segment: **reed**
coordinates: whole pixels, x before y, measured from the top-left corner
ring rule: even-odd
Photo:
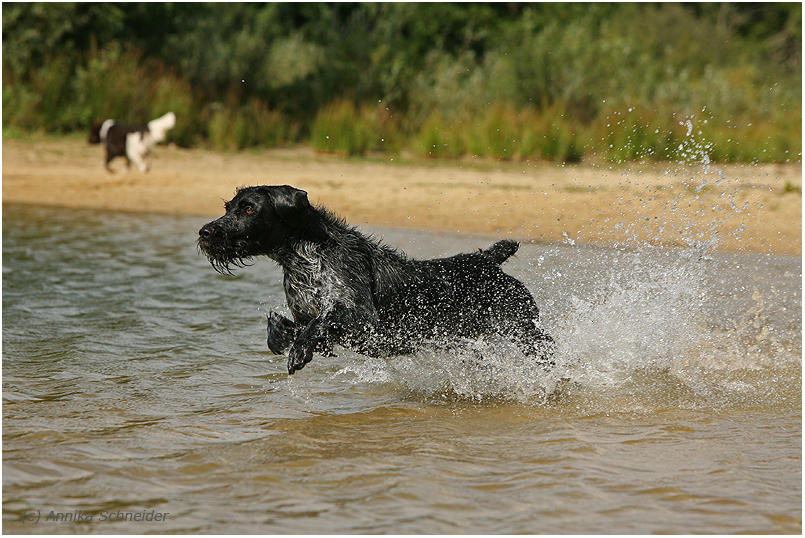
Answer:
[[[202,139],[201,131],[202,129],[201,120],[197,112],[198,105],[187,82],[172,74],[165,73],[153,79],[149,90],[152,96],[149,106],[149,111],[146,117],[152,119],[171,111],[175,113],[177,117],[176,125],[169,133],[169,140],[181,146],[188,147],[200,143]]]
[[[464,155],[482,156],[502,160],[523,160],[538,159],[565,162],[577,162],[583,158],[587,128],[583,124],[566,119],[556,108],[552,108],[545,114],[531,106],[519,109],[510,103],[500,101],[489,104],[476,112],[465,112],[460,116],[448,119],[437,112],[428,117],[424,125],[414,137],[411,150],[421,156],[454,158]]]
[[[248,147],[248,136],[245,116],[243,112],[231,106],[227,107],[217,104],[212,109],[207,124],[207,134],[210,145],[215,148],[233,150],[238,150]]]
[[[234,102],[226,104],[217,103],[212,107],[206,124],[209,143],[214,147],[221,149],[238,150],[254,147],[275,147],[288,145],[298,138],[299,129],[297,125],[289,121],[279,112],[270,110],[266,104],[257,99],[250,99],[246,104],[241,106]]]
[[[356,107],[352,99],[339,99],[326,106],[316,115],[310,130],[310,142],[313,147],[322,151],[351,155],[363,155],[370,151],[380,151],[393,152],[398,150],[401,144],[399,121],[392,112],[381,106],[365,105],[360,108]]]
[[[520,144],[524,127],[520,114],[509,103],[497,102],[491,104],[472,120],[468,122],[467,135],[467,149],[470,154],[489,157],[502,160],[512,160],[516,154],[516,149]]]
[[[467,144],[464,132],[465,127],[463,120],[457,119],[449,120],[443,117],[438,111],[428,117],[418,132],[410,137],[409,149],[416,155],[429,158],[456,158],[467,154]]]
[[[60,116],[64,128],[74,127],[76,122],[83,127],[88,125],[95,119],[113,118],[122,123],[137,124],[149,119],[153,97],[153,79],[139,54],[129,51],[123,51],[121,47],[114,44],[105,50],[93,50],[85,64],[77,66],[71,90],[60,105],[61,109]],[[49,71],[55,68],[48,64],[41,71]]]
[[[369,145],[368,141],[369,137],[364,125],[360,125],[357,111],[351,100],[339,100],[325,107],[316,115],[311,128],[311,143],[314,148],[324,151],[349,155],[361,154],[365,152]]]

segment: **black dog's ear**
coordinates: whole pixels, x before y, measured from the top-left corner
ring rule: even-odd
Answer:
[[[307,192],[287,185],[272,188],[272,197],[276,211],[282,221],[291,226],[296,227],[304,227],[307,222],[307,213],[311,206],[307,197]]]

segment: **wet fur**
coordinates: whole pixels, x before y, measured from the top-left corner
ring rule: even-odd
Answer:
[[[241,188],[233,199],[225,204],[226,215],[200,228],[198,246],[218,272],[230,273],[232,268],[247,265],[253,256],[266,255],[283,267],[286,298],[293,320],[272,311],[268,316],[267,345],[276,354],[288,353],[288,371],[292,374],[310,361],[314,352],[331,353],[335,343],[370,356],[386,356],[412,353],[426,344],[496,334],[512,339],[525,354],[549,365],[554,341],[539,328],[539,310],[526,286],[500,269],[500,264],[516,252],[519,245],[513,241],[499,241],[486,250],[433,260],[414,260],[399,251],[365,235],[321,207],[312,207],[305,192],[286,185]]]

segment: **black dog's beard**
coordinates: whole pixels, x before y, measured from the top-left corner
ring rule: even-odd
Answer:
[[[252,256],[246,252],[243,246],[238,245],[224,244],[217,242],[212,242],[208,240],[200,239],[197,243],[199,250],[205,255],[212,266],[219,273],[232,275],[232,267],[239,268],[245,267],[252,264]]]

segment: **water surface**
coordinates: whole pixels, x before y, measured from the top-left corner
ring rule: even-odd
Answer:
[[[3,531],[13,533],[723,533],[801,533],[801,259],[786,257],[713,253],[704,245],[686,250],[593,248],[580,245],[527,245],[503,268],[527,283],[542,309],[544,324],[560,344],[555,370],[536,369],[503,342],[468,342],[466,352],[431,351],[387,360],[370,359],[339,349],[335,358],[320,357],[290,378],[283,359],[266,351],[265,312],[284,308],[280,272],[266,259],[229,277],[215,273],[193,244],[204,218],[3,205]],[[442,256],[487,246],[494,238],[393,230],[372,230],[416,257]],[[109,521],[117,514],[152,514],[151,521]]]

